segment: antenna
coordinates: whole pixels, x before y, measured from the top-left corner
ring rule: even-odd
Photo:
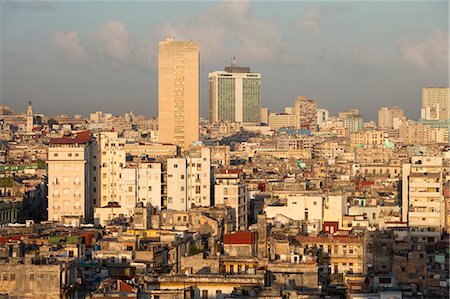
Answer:
[[[236,66],[236,63],[235,54],[233,54],[232,62],[232,66]]]

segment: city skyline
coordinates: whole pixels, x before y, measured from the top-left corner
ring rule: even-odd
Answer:
[[[319,108],[329,109],[333,115],[352,107],[359,108],[365,120],[376,120],[379,107],[397,105],[404,109],[407,116],[417,120],[420,116],[421,90],[423,86],[448,86],[447,64],[448,60],[448,2],[421,2],[259,2],[182,2],[172,10],[173,5],[157,2],[122,3],[28,2],[2,2],[2,74],[0,95],[3,104],[9,105],[17,112],[26,110],[28,100],[32,100],[36,112],[52,115],[61,113],[85,115],[97,109],[120,114],[130,110],[145,115],[157,116],[157,42],[170,34],[178,40],[195,40],[200,45],[200,100],[201,116],[208,116],[208,72],[221,71],[229,64],[232,56],[236,56],[238,65],[250,66],[254,72],[262,73],[262,107],[269,107],[271,111],[280,112],[300,95],[317,100]]]

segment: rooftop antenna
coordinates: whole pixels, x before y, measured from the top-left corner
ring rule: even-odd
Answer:
[[[236,62],[235,55],[234,53],[232,59],[232,64],[230,65],[235,66],[236,66]]]

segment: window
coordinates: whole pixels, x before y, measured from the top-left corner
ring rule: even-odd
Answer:
[[[182,181],[183,180],[184,180],[185,177],[183,173],[181,176]]]
[[[7,274],[3,274],[3,281],[8,281],[8,275]]]
[[[173,198],[172,197],[168,197],[168,203],[173,203]]]
[[[178,168],[178,164],[174,164],[174,168]]]
[[[133,192],[133,187],[131,186],[128,187],[128,192]]]
[[[15,274],[11,274],[10,276],[10,280],[13,281],[15,281]]]
[[[207,299],[208,297],[208,290],[202,290],[202,299]]]
[[[72,157],[72,153],[68,153],[68,157]]]
[[[58,157],[58,153],[54,153],[54,157]]]
[[[30,278],[29,279],[30,281],[34,281],[34,274],[30,274]]]

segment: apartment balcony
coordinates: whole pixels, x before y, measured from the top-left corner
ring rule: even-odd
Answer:
[[[432,197],[440,197],[442,195],[441,192],[410,192],[409,194],[410,198],[415,197],[421,198]]]
[[[412,188],[416,187],[423,188],[439,188],[441,187],[441,183],[437,182],[430,182],[432,183],[424,182],[410,182],[409,186]]]

